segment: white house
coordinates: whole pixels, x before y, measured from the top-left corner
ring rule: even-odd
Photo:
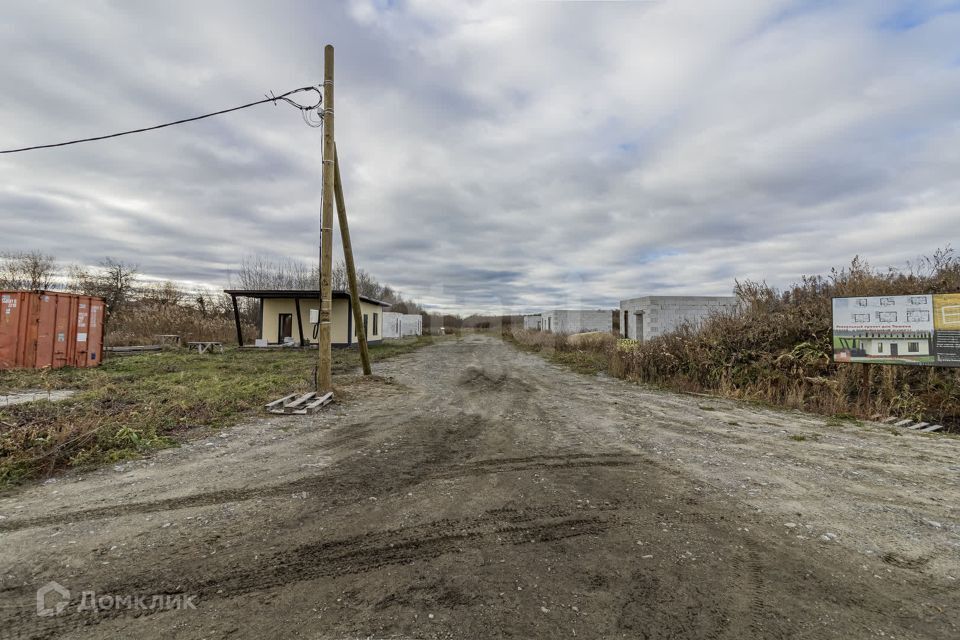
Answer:
[[[644,296],[620,301],[620,335],[627,338],[644,341],[670,332],[685,324],[697,326],[712,314],[733,312],[738,308],[738,299],[733,296]]]
[[[859,347],[865,351],[867,357],[888,358],[929,356],[931,352],[930,346],[932,335],[928,332],[863,332],[854,336],[858,343]]]
[[[612,332],[612,310],[552,310],[541,312],[541,330],[557,333],[572,334],[590,332]]]
[[[259,299],[260,313],[258,325],[258,338],[268,344],[296,344],[306,346],[318,343],[316,330],[319,322],[320,292],[316,290],[225,290],[233,302],[239,345],[243,346],[242,336],[237,298],[243,297]],[[357,344],[358,327],[354,323],[351,298],[348,292],[333,290],[332,295],[331,324],[331,344],[336,347],[345,347]],[[381,314],[388,304],[360,295],[361,317],[368,344],[376,344],[382,340]]]

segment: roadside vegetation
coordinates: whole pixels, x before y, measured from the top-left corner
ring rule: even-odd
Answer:
[[[585,340],[574,340],[569,336],[519,330],[505,332],[520,348],[543,353],[549,358],[586,373],[604,371],[614,376],[680,391],[702,392],[827,414],[864,418],[893,415],[944,424],[955,431],[960,427],[960,370],[928,367],[833,364],[831,343],[832,297],[951,293],[960,291],[960,259],[948,248],[901,270],[878,271],[857,257],[848,268],[832,270],[828,276],[809,276],[782,292],[758,282],[737,282],[736,293],[742,305],[739,313],[713,316],[697,330],[691,326],[643,343],[606,336]]]
[[[158,353],[110,358],[99,368],[77,369],[0,371],[0,395],[21,390],[76,389],[76,395],[59,402],[40,401],[0,407],[0,488],[63,468],[90,466],[134,457],[150,449],[168,446],[198,430],[230,426],[261,409],[264,403],[286,394],[311,390],[317,358],[316,350],[251,350],[229,349],[223,354],[200,354],[174,349]],[[373,362],[406,353],[433,342],[438,338],[420,337],[392,341],[369,347]],[[354,349],[334,349],[333,354],[333,373],[342,375],[358,371],[360,354]]]

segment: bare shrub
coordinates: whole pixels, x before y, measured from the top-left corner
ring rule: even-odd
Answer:
[[[905,416],[960,427],[960,372],[953,369],[870,364],[868,370],[862,365],[832,363],[832,297],[899,295],[918,293],[951,293],[960,291],[960,261],[948,247],[902,270],[878,271],[857,256],[847,268],[832,270],[828,276],[807,276],[786,290],[778,291],[761,282],[738,282],[735,291],[742,304],[738,312],[716,315],[703,322],[698,331],[688,326],[646,342],[622,341],[612,350],[607,344],[577,346],[605,356],[610,375],[685,391],[707,392],[833,415],[842,414],[869,418],[876,414]],[[567,337],[543,332],[513,331],[512,338],[531,349],[561,351],[573,349]]]

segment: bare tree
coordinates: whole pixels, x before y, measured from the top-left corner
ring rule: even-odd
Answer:
[[[359,294],[371,298],[378,299],[382,288],[379,282],[368,272],[362,269],[358,269],[356,274],[358,286]]]
[[[179,305],[185,300],[186,294],[177,283],[168,280],[166,281],[153,283],[145,286],[141,289],[139,296],[139,300],[146,303],[165,306],[170,305]]]
[[[271,258],[260,255],[254,255],[245,257],[238,271],[231,276],[231,286],[238,288],[252,290],[284,290],[316,290],[319,286],[319,274],[317,264],[310,267],[305,263],[296,260]],[[402,310],[409,313],[421,313],[423,308],[412,300],[405,300],[400,293],[387,285],[382,285],[375,277],[365,270],[357,269],[357,282],[360,295],[384,301],[395,306],[393,310]],[[350,291],[345,262],[340,258],[333,266],[331,274],[331,288],[337,291]],[[242,303],[244,316],[257,319],[260,310],[256,303]]]
[[[239,288],[255,290],[259,289],[300,290],[309,290],[318,288],[319,278],[316,267],[309,267],[305,263],[291,259],[274,259],[258,254],[244,258],[238,271],[234,274]]]
[[[107,314],[107,318],[121,310],[132,297],[136,289],[138,271],[136,265],[123,262],[107,257],[94,268],[74,267],[71,271],[71,288],[78,293],[99,297],[104,299]]]
[[[221,293],[214,293],[210,291],[199,291],[192,296],[190,300],[192,306],[198,310],[202,318],[215,317],[232,317],[232,300],[227,294]],[[256,322],[256,318],[250,321],[252,324]]]
[[[15,290],[44,290],[53,288],[56,274],[56,263],[53,256],[38,251],[0,252],[0,289]]]
[[[334,264],[331,274],[331,286],[333,290],[348,290],[349,284],[345,262],[341,259]]]

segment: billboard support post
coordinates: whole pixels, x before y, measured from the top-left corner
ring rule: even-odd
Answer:
[[[861,397],[861,403],[869,403],[872,379],[872,366],[868,363],[864,363],[862,366]]]

